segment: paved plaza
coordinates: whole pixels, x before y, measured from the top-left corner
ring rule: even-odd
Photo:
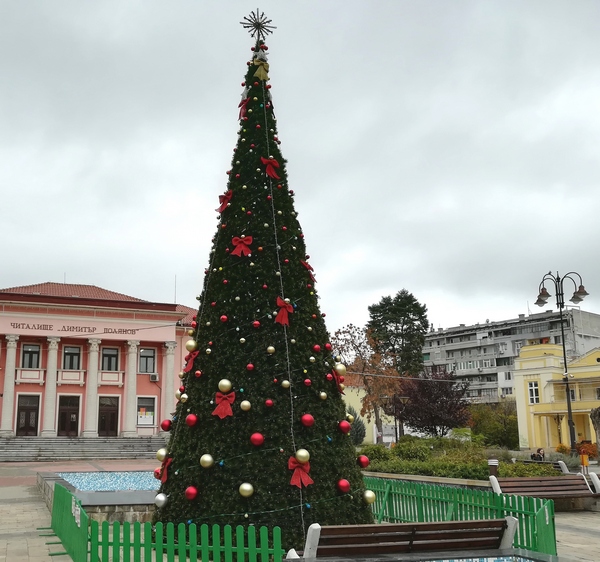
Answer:
[[[37,489],[36,482],[36,472],[120,471],[139,470],[154,470],[159,463],[154,460],[108,460],[86,461],[0,463],[0,562],[70,562],[70,557],[66,555],[50,556],[50,553],[64,552],[61,544],[45,544],[48,542],[57,541],[56,537],[45,537],[40,535],[39,527],[50,527],[50,515]],[[597,562],[600,558],[600,512],[587,512],[556,513],[556,526],[559,558],[563,562]]]

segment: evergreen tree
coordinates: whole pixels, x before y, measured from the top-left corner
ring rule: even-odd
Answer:
[[[402,288],[394,297],[388,296],[382,298],[380,302],[368,307],[370,318],[367,324],[376,351],[390,360],[393,367],[399,374],[415,376],[421,372],[423,367],[423,349],[425,338],[429,325],[426,306],[420,304],[413,294]]]
[[[313,270],[309,264],[302,230],[294,208],[294,193],[288,186],[286,163],[282,157],[270,91],[265,34],[270,32],[269,20],[257,12],[245,19],[256,41],[245,78],[239,112],[240,127],[225,193],[219,197],[220,220],[212,247],[192,336],[185,346],[189,352],[182,373],[175,414],[161,425],[172,432],[167,449],[159,451],[161,487],[156,498],[155,522],[281,526],[286,547],[302,547],[306,528],[312,523],[343,524],[371,522],[373,494],[365,490],[360,469],[366,462],[358,457],[349,436],[350,426],[342,397],[345,366],[334,357],[316,291]]]

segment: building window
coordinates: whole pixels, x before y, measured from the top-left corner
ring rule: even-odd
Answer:
[[[509,388],[502,388],[502,396],[512,395],[513,394],[513,390],[510,386]]]
[[[102,348],[102,364],[101,371],[118,371],[118,367],[119,351],[117,348]]]
[[[69,346],[65,346],[63,350],[63,370],[80,370],[80,358],[81,350],[79,347]]]
[[[22,368],[27,369],[39,369],[40,361],[40,345],[24,344],[22,350]]]
[[[577,400],[576,395],[576,389],[572,388],[569,388],[570,396],[570,398],[572,402]]]
[[[155,398],[151,397],[143,398],[138,396],[137,403],[137,407],[138,425],[154,425],[155,403]]]
[[[600,400],[600,387],[596,388],[596,399],[599,400]]]
[[[529,396],[529,404],[538,404],[540,403],[539,394],[539,387],[538,382],[529,382],[528,384]]]
[[[505,372],[504,376],[504,380],[508,381],[512,380],[512,373],[510,372]]]
[[[151,349],[143,348],[140,350],[139,361],[139,373],[156,373],[156,349]]]
[[[424,353],[423,356],[423,361],[427,361],[430,360],[430,353]],[[148,371],[142,371],[145,372],[150,372]]]

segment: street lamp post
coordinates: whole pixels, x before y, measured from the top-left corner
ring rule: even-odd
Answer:
[[[571,455],[577,455],[575,429],[572,412],[569,378],[574,376],[568,374],[566,345],[563,314],[564,302],[564,283],[566,279],[573,283],[575,290],[570,300],[575,304],[579,303],[589,294],[585,289],[583,285],[581,276],[575,272],[569,272],[561,277],[558,272],[554,275],[549,271],[543,278],[539,286],[539,293],[538,298],[535,304],[539,306],[546,306],[548,298],[552,296],[545,287],[545,282],[553,283],[556,294],[556,301],[559,311],[564,368],[563,380],[566,387],[566,396]],[[574,278],[578,278],[578,282]]]

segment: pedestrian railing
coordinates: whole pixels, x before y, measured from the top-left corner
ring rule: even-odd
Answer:
[[[547,554],[556,555],[556,545],[553,501],[530,497],[499,494],[490,491],[435,485],[373,477],[365,477],[365,486],[376,493],[376,500],[372,507],[377,522],[428,522],[458,520],[476,520],[514,516],[519,522],[513,545],[514,547]]]

